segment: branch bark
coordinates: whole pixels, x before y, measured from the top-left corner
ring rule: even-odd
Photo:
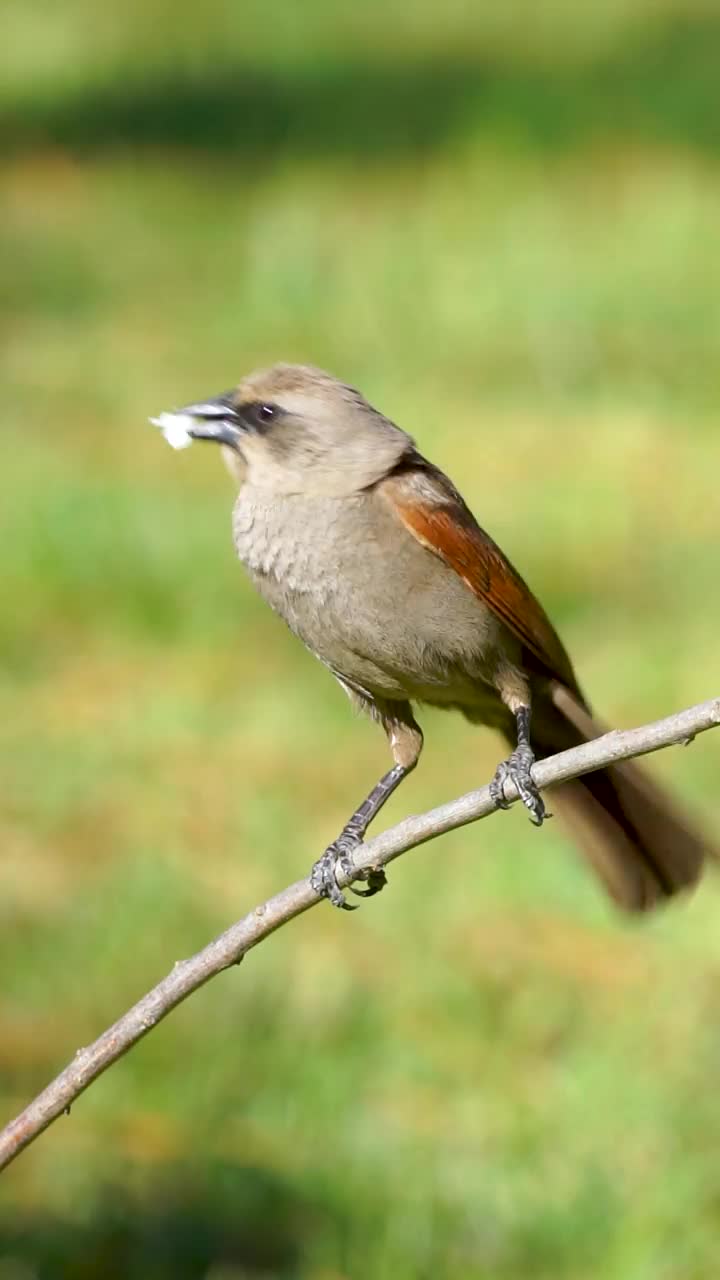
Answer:
[[[282,890],[235,923],[192,957],[176,962],[172,971],[91,1045],[78,1049],[72,1061],[25,1109],[0,1132],[0,1170],[5,1167],[79,1097],[94,1080],[144,1036],[186,998],[220,972],[239,963],[247,952],[269,935],[320,901],[307,878]],[[720,725],[720,698],[715,698],[656,722],[631,730],[612,732],[535,764],[532,777],[541,790],[613,763],[690,741],[698,734]],[[353,860],[356,871],[382,867],[406,852],[442,834],[488,816],[496,810],[488,785],[421,815],[411,816],[359,847]],[[506,797],[513,802],[518,798],[511,783],[506,784]]]

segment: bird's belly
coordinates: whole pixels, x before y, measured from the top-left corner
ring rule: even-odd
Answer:
[[[342,498],[266,500],[247,485],[240,493],[234,512],[235,547],[260,593],[305,644],[334,673],[372,698],[409,699],[441,705],[474,706],[498,698],[491,684],[500,625],[457,576],[395,523],[392,517],[374,509],[372,523],[363,520],[366,495]]]

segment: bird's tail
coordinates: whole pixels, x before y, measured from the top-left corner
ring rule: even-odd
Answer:
[[[612,898],[628,911],[646,911],[675,894],[694,885],[699,880],[709,844],[658,785],[653,782],[637,764],[629,760],[565,783],[552,791],[552,807],[566,823]],[[554,754],[605,733],[579,700],[565,686],[553,685],[546,696],[534,700],[531,738],[538,758]]]

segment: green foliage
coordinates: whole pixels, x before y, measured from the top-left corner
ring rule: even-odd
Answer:
[[[228,536],[232,489],[211,449],[173,456],[147,424],[148,414],[222,389],[254,365],[279,358],[312,360],[359,384],[455,477],[484,524],[506,547],[559,624],[593,700],[607,719],[636,724],[717,692],[717,353],[720,334],[717,17],[708,5],[671,0],[595,6],[364,3],[128,4],[111,11],[77,0],[56,10],[12,2],[0,78],[2,281],[9,319],[2,348],[0,698],[0,1100],[8,1116],[166,970],[259,900],[306,870],[385,762],[376,728],[352,718],[341,693],[248,590]],[[393,867],[389,891],[351,918],[315,910],[194,998],[107,1075],[6,1174],[0,1225],[1,1280],[248,1278],[706,1280],[718,1253],[716,1170],[720,1131],[711,1083],[718,1054],[716,888],[647,923],[615,917],[560,833],[511,814],[454,835]],[[427,714],[424,763],[391,805],[387,821],[459,793],[491,776],[499,744],[453,718]],[[653,764],[716,829],[718,746],[710,737]]]

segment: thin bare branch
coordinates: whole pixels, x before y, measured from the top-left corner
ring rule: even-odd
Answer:
[[[0,1169],[5,1167],[79,1097],[91,1083],[184,1000],[214,976],[241,961],[247,951],[294,918],[319,903],[308,878],[291,885],[243,917],[191,958],[177,962],[170,973],[92,1044],[78,1050],[70,1063],[25,1109],[0,1132]],[[649,725],[627,731],[611,731],[601,737],[535,764],[532,775],[540,790],[613,763],[690,741],[697,735],[720,724],[720,698],[715,698]],[[488,816],[496,809],[488,785],[423,814],[409,817],[361,846],[353,860],[357,871],[385,866],[400,855],[444,833]],[[510,782],[505,793],[509,800],[518,799]]]

